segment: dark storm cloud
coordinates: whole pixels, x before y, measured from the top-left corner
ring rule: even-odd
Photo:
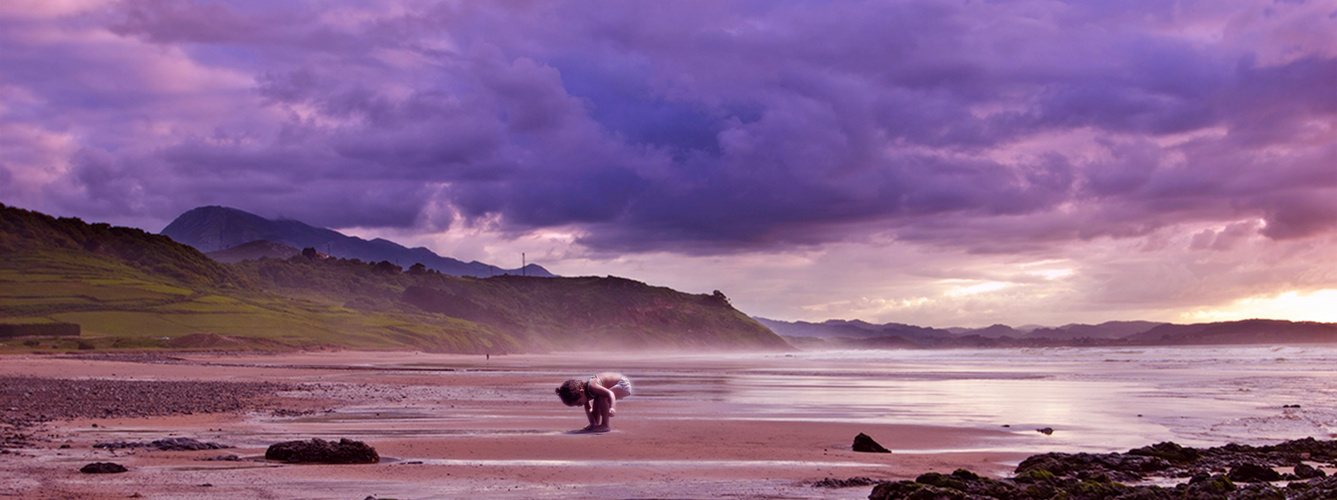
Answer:
[[[1224,118],[1236,140],[1245,146],[1285,143],[1303,134],[1302,128],[1312,119],[1330,119],[1337,111],[1337,58],[1306,57],[1286,64],[1261,67],[1250,57],[1241,58],[1236,71],[1236,83],[1220,97],[1235,111]]]
[[[219,204],[331,226],[442,228],[456,222],[497,221],[504,232],[577,225],[586,244],[599,250],[715,252],[837,241],[873,232],[975,251],[1014,251],[1077,239],[1135,236],[1176,223],[1264,219],[1267,224],[1231,226],[1281,240],[1334,232],[1332,126],[1337,116],[1337,50],[1330,39],[1296,40],[1337,20],[1287,14],[1308,5],[1256,6],[1248,2],[1173,8],[1160,2],[808,2],[520,3],[364,1],[293,3],[144,0],[62,15],[0,18],[0,79],[7,91],[1,122],[69,139],[68,167],[49,177],[22,174],[16,160],[0,157],[14,181],[45,188],[41,203],[165,221],[194,205]],[[1202,236],[1199,247],[1226,248],[1233,239]],[[428,218],[440,206],[450,207],[457,220]]]

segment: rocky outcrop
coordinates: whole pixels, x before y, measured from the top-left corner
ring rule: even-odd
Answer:
[[[963,468],[950,474],[926,473],[911,481],[884,482],[877,485],[869,496],[870,500],[913,499],[1063,499],[1078,500],[1129,499],[1146,500],[1194,499],[1227,500],[1316,500],[1337,498],[1337,477],[1329,477],[1314,465],[1337,466],[1337,441],[1319,441],[1308,438],[1274,445],[1257,447],[1235,444],[1200,450],[1167,442],[1132,450],[1126,453],[1088,454],[1049,453],[1030,457],[1018,466],[1014,477],[1007,479],[983,478]],[[1151,478],[1182,478],[1186,481],[1171,487],[1138,483]],[[1280,473],[1278,468],[1288,468],[1294,472]]]
[[[265,455],[265,459],[296,463],[356,464],[379,463],[380,457],[374,448],[362,442],[350,440],[345,438],[337,442],[314,438],[307,441],[291,441],[274,444],[268,448]]]
[[[1052,453],[1033,456],[1022,462],[1017,469],[1018,474],[1034,470],[1044,470],[1056,475],[1083,478],[1104,474],[1116,481],[1135,482],[1152,475],[1175,478],[1188,478],[1202,473],[1215,474],[1224,473],[1246,465],[1253,465],[1270,470],[1277,467],[1293,469],[1308,462],[1337,464],[1337,441],[1321,441],[1308,438],[1266,446],[1253,446],[1233,444],[1201,450],[1183,447],[1171,442],[1131,450],[1127,453],[1087,454]],[[1296,474],[1279,475],[1275,480],[1307,479]],[[1247,468],[1237,477],[1253,479],[1248,472],[1256,469]]]
[[[1337,497],[1337,477],[1292,482],[1283,486],[1266,483],[1237,484],[1224,475],[1199,474],[1174,487],[1163,487],[1151,485],[1128,485],[1110,480],[1108,476],[1100,475],[1083,480],[1070,477],[1062,478],[1041,473],[1029,473],[1012,479],[998,480],[980,477],[967,470],[960,469],[949,475],[934,473],[923,474],[913,481],[884,482],[877,485],[869,496],[870,500],[928,499],[937,500],[1048,500],[1052,499],[1085,500],[1329,500]]]
[[[1116,481],[1139,481],[1147,475],[1166,471],[1173,466],[1162,458],[1117,453],[1101,454],[1077,453],[1073,454],[1063,453],[1049,453],[1030,457],[1023,461],[1016,470],[1019,475],[1033,471],[1044,471],[1059,477],[1069,476],[1083,479],[1100,475],[1104,475]]]

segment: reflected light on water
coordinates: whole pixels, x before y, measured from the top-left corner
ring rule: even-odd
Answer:
[[[1032,434],[1046,426],[1056,431],[1036,444],[1041,449],[1124,450],[1170,439],[1185,445],[1217,445],[1223,442],[1264,443],[1311,436],[1327,440],[1337,423],[1337,399],[1328,384],[1337,368],[1337,349],[1328,346],[1242,347],[1088,348],[812,352],[776,357],[770,367],[739,370],[714,379],[709,391],[710,400],[721,403],[727,418],[750,418],[915,424],[1015,430]],[[677,384],[670,373],[661,376],[665,384]],[[1301,410],[1282,408],[1303,403]]]
[[[1121,451],[1169,440],[1188,446],[1217,446],[1224,443],[1265,444],[1306,437],[1332,439],[1337,428],[1337,388],[1330,384],[1337,372],[1337,346],[1297,346],[986,349],[810,352],[782,354],[721,354],[608,357],[635,382],[636,394],[623,404],[635,418],[672,420],[705,418],[920,425],[1000,431],[1011,440],[997,445],[1016,451]],[[505,436],[534,431],[501,427],[515,417],[572,420],[572,410],[556,403],[552,391],[554,384],[579,373],[562,356],[552,356],[487,370],[460,369],[451,374],[472,380],[467,390],[394,386],[395,391],[407,391],[403,406],[346,407],[335,413],[294,419],[312,432],[378,425],[384,433],[440,433],[442,428],[461,435]],[[517,375],[543,381],[497,389],[491,378]],[[521,405],[469,404],[470,401],[520,401]],[[380,366],[386,375],[394,376],[393,366]],[[1041,428],[1053,428],[1053,434],[1036,433]]]

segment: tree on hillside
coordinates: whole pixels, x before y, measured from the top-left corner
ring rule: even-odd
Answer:
[[[716,300],[726,305],[731,305],[730,301],[722,292],[718,290],[714,290],[712,297]]]

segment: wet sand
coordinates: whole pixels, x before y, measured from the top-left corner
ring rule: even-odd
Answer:
[[[562,356],[450,356],[415,353],[334,352],[279,355],[177,355],[167,363],[63,358],[55,356],[7,356],[0,360],[0,375],[129,381],[281,382],[302,387],[249,401],[246,411],[130,418],[55,420],[33,428],[33,443],[0,456],[0,495],[27,498],[280,498],[452,498],[468,495],[498,498],[709,498],[865,498],[872,487],[814,488],[811,483],[826,478],[908,479],[929,471],[948,472],[963,467],[988,475],[1006,475],[1027,453],[998,451],[1015,433],[982,429],[858,422],[753,414],[709,397],[729,378],[720,362],[707,359],[650,357],[621,361],[623,372],[647,374],[637,380],[637,395],[620,402],[612,433],[573,434],[586,423],[578,408],[563,407],[552,392],[564,373],[579,374],[594,370],[593,363]],[[291,465],[262,460],[268,444],[309,438],[362,440],[376,448],[383,462],[371,465]],[[223,450],[179,451],[94,449],[93,444],[122,441],[144,442],[180,436],[233,446]],[[849,449],[855,435],[862,431],[894,451],[890,454],[857,453]],[[116,462],[130,469],[123,474],[81,474],[79,468],[90,462]],[[712,384],[660,373],[697,374]],[[241,460],[208,460],[231,454]],[[729,361],[727,370],[747,369]]]

